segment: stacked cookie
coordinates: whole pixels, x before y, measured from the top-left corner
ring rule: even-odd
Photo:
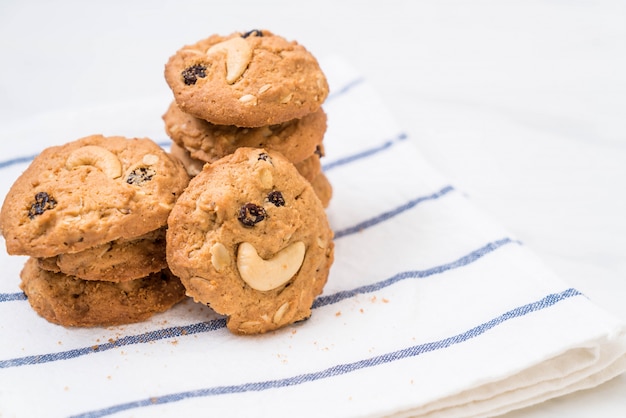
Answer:
[[[174,100],[163,117],[167,133],[173,141],[172,153],[180,158],[193,178],[168,218],[167,259],[169,267],[181,280],[189,296],[226,316],[228,329],[237,334],[255,334],[270,331],[309,317],[314,299],[323,291],[334,256],[333,234],[324,211],[333,195],[331,185],[322,172],[320,158],[324,155],[323,140],[327,125],[326,115],[321,107],[328,94],[328,83],[316,60],[304,47],[267,31],[256,30],[225,36],[215,35],[180,49],[165,65],[165,78],[174,94]]]
[[[245,33],[236,33],[226,36],[215,35],[180,49],[170,58],[165,67],[165,78],[174,94],[174,100],[163,117],[166,131],[172,140],[172,153],[182,160],[190,175],[195,176],[200,172],[205,163],[212,163],[242,147],[262,148],[281,152],[313,186],[324,206],[328,206],[332,193],[331,185],[321,170],[320,158],[324,155],[323,140],[326,129],[326,115],[321,106],[328,95],[327,81],[315,58],[302,46],[295,42],[291,42],[266,30],[255,30]]]
[[[21,274],[21,287],[35,311],[51,322],[67,326],[105,326],[140,321],[169,308],[184,298],[184,289],[181,283],[167,268],[165,234],[167,218],[177,199],[189,182],[189,178],[182,164],[149,139],[132,139],[94,135],[59,146],[49,148],[40,153],[14,184],[5,198],[0,215],[0,230],[5,238],[8,253],[30,256]]]
[[[226,316],[228,329],[237,334],[255,334],[270,331],[309,317],[314,299],[321,293],[326,282],[334,257],[333,235],[322,204],[309,182],[300,175],[294,165],[279,152],[265,149],[242,147],[206,167],[192,179],[174,207],[168,219],[167,242],[167,258],[169,267],[181,280],[189,296],[197,302],[211,306],[215,311]]]
[[[0,227],[9,254],[30,256],[21,273],[21,287],[35,311],[50,322],[66,326],[107,326],[141,321],[176,304],[187,295],[226,316],[228,329],[239,334],[255,334],[270,331],[309,317],[314,298],[322,292],[334,259],[333,233],[325,212],[333,191],[320,166],[327,120],[322,105],[328,94],[328,84],[315,58],[304,47],[264,30],[222,36],[215,35],[178,51],[166,64],[165,77],[176,97],[163,117],[176,159],[150,140],[94,135],[42,151],[16,181],[5,198],[0,215]]]

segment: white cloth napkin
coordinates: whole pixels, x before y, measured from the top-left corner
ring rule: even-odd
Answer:
[[[365,80],[341,59],[332,58],[322,61],[333,92],[324,106],[329,117],[324,168],[335,192],[327,214],[336,233],[336,260],[323,295],[316,300],[310,320],[261,336],[235,336],[226,331],[224,318],[189,300],[144,323],[111,328],[68,329],[47,323],[33,312],[18,287],[19,272],[26,258],[1,255],[0,308],[0,417],[65,416],[231,416],[235,417],[492,416],[604,382],[626,370],[626,327],[551,273],[515,237],[480,213],[466,196],[433,170],[398,126]],[[2,134],[0,165],[2,196],[40,148],[94,133],[148,136],[168,147],[160,117],[171,98],[160,98],[87,110],[43,115]]]

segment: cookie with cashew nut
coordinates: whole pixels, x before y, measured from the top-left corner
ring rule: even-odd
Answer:
[[[132,139],[116,136],[94,135],[43,150],[15,182],[7,194],[0,212],[0,229],[5,239],[8,253],[33,256],[40,258],[78,252],[116,240],[136,238],[163,227],[176,200],[188,183],[189,178],[182,164],[149,139]]]
[[[163,117],[167,134],[175,143],[189,152],[191,157],[206,162],[212,162],[235,151],[238,147],[250,147],[265,148],[279,151],[293,163],[301,162],[313,154],[321,144],[327,127],[327,116],[322,108],[299,119],[294,119],[283,123],[254,128],[245,128],[232,125],[216,125],[195,117],[182,111],[173,101]]]
[[[294,41],[290,41],[267,30],[253,30],[246,33],[236,32],[226,36],[214,35],[178,50],[165,64],[165,78],[174,95],[175,101],[184,112],[218,125],[233,125],[243,127],[259,127],[282,123],[299,118],[318,110],[328,95],[328,82],[316,59],[306,48]]]
[[[22,279],[20,285],[34,311],[47,320],[58,325],[88,327],[121,325],[146,320],[155,314],[169,309],[185,298],[185,290],[180,281],[166,269],[143,278],[119,283],[99,281],[88,281],[60,273],[51,272],[40,268],[36,259],[31,257],[27,260],[20,275]]]
[[[180,197],[169,216],[166,245],[168,266],[180,278],[188,295],[197,302],[209,305],[217,312],[228,317],[227,326],[233,332],[239,334],[254,334],[270,331],[309,317],[314,298],[321,293],[327,280],[334,256],[333,234],[323,207],[311,184],[299,174],[294,165],[278,152],[255,148],[240,148],[232,154],[204,167]]]

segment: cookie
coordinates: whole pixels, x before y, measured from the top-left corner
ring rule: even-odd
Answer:
[[[171,155],[178,159],[182,163],[190,177],[194,177],[201,172],[206,162],[191,157],[190,152],[175,142],[172,142],[170,150]]]
[[[187,185],[189,178],[182,164],[149,139],[129,139],[115,136],[111,137],[93,135],[59,146],[51,147],[41,152],[12,186],[4,201],[0,215],[0,230],[5,238],[8,253],[44,257],[51,257],[61,254],[78,252],[116,240],[135,238],[166,225],[167,217],[177,198]]]
[[[290,41],[267,30],[254,30],[247,33],[233,33],[227,36],[213,35],[194,44],[185,46],[177,51],[165,65],[165,78],[174,95],[175,101],[184,112],[217,125],[233,125],[243,127],[259,127],[282,123],[305,116],[318,110],[328,95],[328,84],[325,76],[314,56],[301,45],[294,41]]]
[[[190,154],[190,152],[175,143],[172,143],[171,148],[171,154],[180,160],[183,164],[191,177],[195,176],[201,172],[203,167],[207,162],[193,158]],[[320,153],[316,152],[301,162],[295,164],[296,168],[305,179],[312,181],[321,171]]]
[[[38,259],[39,267],[43,269],[55,272],[61,272],[85,280],[95,280],[119,282],[137,279],[162,270],[167,267],[165,252],[165,227],[134,239],[122,239],[114,241],[75,253],[61,254],[54,257]]]
[[[213,162],[222,157],[232,153],[239,147],[246,147],[265,148],[279,151],[292,162],[297,163],[310,156],[322,142],[327,126],[327,116],[322,108],[301,118],[288,121],[283,123],[255,128],[244,128],[231,125],[216,125],[190,115],[180,110],[176,103],[172,102],[163,117],[167,134],[176,143],[189,151],[192,158],[208,162]]]
[[[300,162],[295,164],[295,166],[298,171],[303,177],[309,181],[312,181],[321,171],[321,156],[323,156],[323,149],[320,145],[315,152],[307,158]]]
[[[60,325],[85,327],[121,325],[145,320],[157,313],[166,311],[184,298],[185,290],[180,281],[167,270],[152,274],[147,277],[122,283],[117,283],[98,281],[86,281],[60,273],[51,272],[39,268],[37,259],[30,257],[21,272],[21,288],[27,296],[29,303],[38,314],[50,322]]]
[[[323,172],[321,172],[311,181],[313,189],[320,200],[324,208],[328,207],[332,198],[333,191],[331,183]]]
[[[178,200],[168,219],[167,242],[167,261],[172,272],[181,279],[187,294],[197,302],[209,305],[217,312],[228,317],[227,326],[233,332],[239,334],[263,333],[309,317],[314,298],[321,293],[327,280],[334,256],[333,234],[322,205],[309,182],[299,175],[293,164],[278,152],[254,148],[240,148],[232,154],[204,167],[202,172],[192,179],[188,187]]]

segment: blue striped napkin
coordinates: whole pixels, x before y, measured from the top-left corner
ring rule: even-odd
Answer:
[[[246,417],[477,416],[491,416],[602,383],[626,370],[626,327],[551,273],[516,238],[484,216],[468,199],[428,165],[364,79],[340,58],[322,61],[333,92],[324,106],[329,118],[324,169],[335,190],[327,215],[336,233],[336,260],[323,295],[315,301],[312,319],[270,334],[248,337],[234,336],[225,329],[225,320],[205,307],[187,301],[145,323],[102,329],[67,329],[47,323],[32,311],[17,285],[24,257],[0,256],[3,277],[0,283],[0,416],[13,417],[183,416],[187,414]],[[95,133],[147,136],[168,145],[160,118],[171,98],[160,98],[82,111],[43,115],[2,136],[0,164],[2,196],[40,148]]]

